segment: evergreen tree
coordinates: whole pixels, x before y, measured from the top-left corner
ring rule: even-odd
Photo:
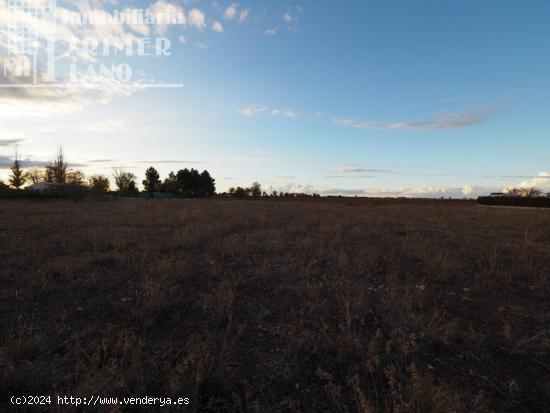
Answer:
[[[15,152],[13,161],[11,167],[11,174],[9,178],[9,182],[11,186],[12,186],[16,189],[20,189],[24,184],[26,182],[26,178],[23,170],[21,164],[21,160],[19,156],[17,149]]]
[[[215,184],[215,180],[211,176],[207,170],[205,170],[200,174],[199,181],[199,186],[198,191],[201,196],[210,196],[214,195],[216,191]]]
[[[176,174],[174,172],[170,172],[168,176],[163,182],[161,186],[161,192],[176,194],[178,191],[178,183]]]
[[[157,191],[160,187],[161,182],[159,178],[159,174],[155,168],[151,167],[149,167],[146,171],[145,173],[146,179],[142,181],[143,186],[145,191],[152,193],[153,192]]]

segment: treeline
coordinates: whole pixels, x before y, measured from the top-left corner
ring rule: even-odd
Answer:
[[[479,197],[477,201],[480,205],[499,206],[511,206],[534,207],[550,207],[550,197],[508,197],[506,196],[502,197],[487,196],[483,197]]]
[[[109,193],[125,196],[136,196],[140,194],[137,183],[137,176],[133,173],[120,168],[114,170],[112,177],[116,191],[111,191],[111,180],[107,176],[98,174],[87,177],[82,171],[70,168],[60,147],[54,159],[43,168],[23,168],[21,160],[16,150],[10,169],[11,172],[7,184],[0,180],[0,195],[7,197],[37,197],[39,191],[42,196],[61,197],[65,195],[72,196],[91,194],[104,194]],[[157,194],[166,194],[179,197],[206,197],[214,195],[216,191],[215,181],[207,170],[200,172],[194,169],[183,169],[176,172],[171,172],[163,181],[155,168],[151,167],[146,170],[142,184],[144,189],[141,193],[152,195]],[[39,189],[28,191],[21,191],[26,185],[33,189],[33,185],[42,183],[47,184],[44,189]]]
[[[240,198],[251,198],[255,199],[260,198],[320,198],[320,194],[295,193],[283,192],[279,192],[275,190],[269,193],[263,191],[261,185],[255,181],[250,187],[233,187],[228,190],[228,192],[220,193],[220,196]]]
[[[545,197],[550,198],[550,192],[546,193],[534,187],[529,188],[512,188],[502,195],[506,197],[527,198],[536,198]]]
[[[143,190],[138,189],[138,177],[132,172],[116,167],[111,177],[100,174],[96,174],[88,176],[81,170],[70,168],[63,151],[60,147],[53,160],[43,168],[34,167],[24,168],[20,157],[16,149],[10,169],[11,173],[6,184],[0,178],[0,196],[7,198],[45,198],[49,197],[60,198],[81,198],[87,195],[103,195],[108,194],[116,196],[134,197],[138,196],[161,197],[175,197],[196,198],[212,196],[216,194],[216,185],[215,180],[207,170],[200,172],[195,169],[184,169],[169,173],[165,179],[161,180],[159,173],[154,167],[150,167],[145,171],[144,178],[141,182]],[[273,190],[269,193],[263,190],[259,183],[255,182],[249,187],[235,187],[218,195],[226,197],[259,199],[257,198],[319,198],[320,194],[293,193]],[[41,183],[50,184],[39,187]]]
[[[515,188],[509,189],[506,193],[498,194],[494,194],[490,196],[479,197],[477,201],[480,205],[501,206],[511,206],[534,207],[550,207],[550,192],[546,193],[533,187],[534,188]]]

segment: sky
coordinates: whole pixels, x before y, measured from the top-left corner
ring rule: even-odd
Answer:
[[[112,175],[113,169],[122,167],[136,174],[141,182],[146,168],[153,165],[163,178],[171,171],[186,168],[207,169],[216,180],[218,192],[259,181],[266,190],[366,196],[472,197],[516,186],[534,186],[550,192],[550,1],[474,0],[312,1],[308,0],[202,1],[58,0],[53,23],[15,14],[5,0],[0,0],[0,177],[6,180],[15,146],[28,166],[43,166],[61,145],[72,167],[90,174]],[[47,49],[43,40],[57,38],[59,51],[64,41],[76,45],[70,55],[56,62],[55,81],[47,79],[48,87],[1,87],[29,82],[4,68],[10,56],[10,23],[16,18],[25,20],[37,35],[38,79],[45,79]],[[84,47],[87,39],[115,42],[127,41],[138,51],[140,43],[149,56],[114,55],[112,50],[95,55]],[[123,14],[128,21],[118,24],[76,22],[69,17],[114,15]],[[96,77],[102,66],[130,68],[132,79]],[[135,21],[141,11],[179,17],[177,21],[168,23]],[[153,46],[158,39],[169,39],[170,48],[159,55]]]

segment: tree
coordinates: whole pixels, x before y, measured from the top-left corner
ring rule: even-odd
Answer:
[[[211,196],[215,194],[216,190],[215,184],[215,180],[211,176],[207,170],[204,170],[200,175],[198,182],[198,191],[200,196]]]
[[[55,183],[64,184],[66,181],[66,177],[68,165],[65,159],[63,151],[61,147],[59,147],[58,152],[53,162],[49,163],[46,168],[46,181]]]
[[[533,188],[512,188],[507,190],[508,194],[512,196],[519,197],[537,197],[541,196],[542,192],[536,188],[532,187]]]
[[[1,178],[0,181],[0,193],[3,192],[7,191],[9,190],[9,186],[5,184],[3,180]]]
[[[186,197],[195,197],[201,195],[200,186],[201,177],[198,171],[194,169],[188,169],[187,168],[178,171],[176,175],[178,192],[182,195]]]
[[[188,196],[192,196],[193,176],[192,170],[186,168],[182,170],[179,170],[176,175],[177,185],[177,192],[183,195]]]
[[[145,173],[146,179],[143,180],[142,183],[144,187],[144,190],[151,193],[157,191],[160,187],[161,182],[159,178],[159,174],[155,168],[151,167],[149,167],[146,171]]]
[[[542,192],[539,190],[533,187],[534,188],[530,188],[526,189],[526,196],[529,197],[538,197],[540,196]]]
[[[33,184],[37,184],[43,181],[44,177],[44,173],[42,169],[34,167],[32,168],[28,168],[25,173],[25,178]]]
[[[107,192],[109,191],[110,183],[108,178],[103,175],[93,175],[88,179],[90,189],[94,192],[103,193]]]
[[[71,170],[66,173],[66,183],[73,185],[84,186],[86,179],[85,175],[82,171],[78,170]]]
[[[160,188],[161,192],[169,193],[173,193],[173,194],[177,193],[178,189],[178,183],[176,174],[174,172],[170,172],[167,178],[162,183]]]
[[[240,187],[234,188],[230,188],[229,192],[231,195],[232,196],[240,198],[244,198],[248,196],[250,196],[250,189],[248,188],[243,188],[239,186]]]
[[[254,198],[260,197],[262,192],[261,185],[257,182],[253,182],[252,186],[250,189],[251,196]]]
[[[135,181],[137,177],[133,173],[125,171],[122,169],[115,169],[113,175],[114,180],[119,192],[129,192],[129,191],[133,192],[137,190]]]
[[[11,174],[9,178],[9,184],[15,188],[15,189],[19,189],[23,186],[26,181],[25,175],[21,165],[21,160],[18,153],[17,149],[16,149],[11,167]]]

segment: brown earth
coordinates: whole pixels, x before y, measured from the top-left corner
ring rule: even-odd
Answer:
[[[548,411],[550,407],[550,210],[481,208],[470,202],[342,199],[314,201],[134,200],[70,202],[0,201],[0,396],[36,394],[191,397],[188,411],[415,412],[494,412]],[[102,407],[91,411],[136,411],[136,407]]]

